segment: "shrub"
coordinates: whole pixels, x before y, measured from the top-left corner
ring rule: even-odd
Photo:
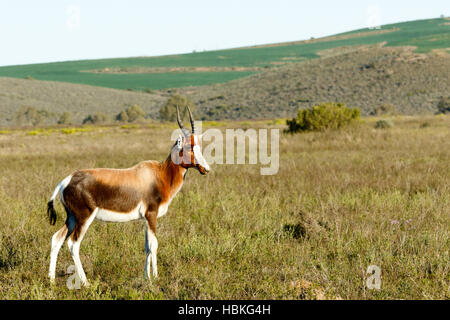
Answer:
[[[132,105],[132,106],[123,111],[116,116],[116,120],[123,122],[131,122],[140,121],[144,120],[146,115],[142,108],[137,105]]]
[[[19,109],[16,113],[14,118],[17,125],[31,125],[35,126],[40,124],[46,119],[54,115],[45,110],[37,110],[36,108],[29,106],[23,106],[23,107]]]
[[[128,116],[127,112],[125,110],[121,112],[116,116],[116,120],[120,121],[121,122],[128,122],[129,119]]]
[[[375,127],[377,129],[385,129],[393,127],[393,125],[392,121],[384,119],[383,119],[376,122]]]
[[[450,113],[450,97],[444,98],[445,97],[441,97],[439,102],[438,105],[438,114],[443,114]]]
[[[370,115],[374,116],[389,115],[398,115],[398,113],[397,109],[394,105],[390,104],[383,104],[373,109],[370,113]]]
[[[337,129],[345,126],[360,118],[360,110],[357,108],[350,108],[342,103],[323,103],[315,106],[309,109],[299,109],[297,118],[295,118],[286,122],[289,127],[287,131],[290,133],[309,131],[318,131],[326,129]]]
[[[169,98],[167,102],[160,110],[160,119],[163,121],[176,121],[176,106],[178,106],[180,110],[180,115],[183,119],[186,114],[186,108],[188,105],[190,109],[194,114],[195,110],[195,106],[192,100],[184,96],[178,95],[174,95]]]
[[[85,124],[91,123],[92,124],[98,124],[107,122],[109,119],[107,114],[101,112],[97,112],[97,113],[93,115],[89,115],[84,119],[82,123]]]
[[[58,124],[63,124],[67,125],[72,124],[72,116],[70,112],[64,112],[60,117],[58,121]]]
[[[221,105],[212,106],[205,112],[206,118],[214,120],[226,119],[228,115],[232,108],[233,107],[225,104],[221,104]]]

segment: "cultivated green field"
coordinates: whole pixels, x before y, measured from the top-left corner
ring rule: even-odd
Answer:
[[[248,76],[255,71],[201,72],[175,72],[134,74],[125,72],[120,74],[79,72],[90,70],[101,70],[107,68],[125,69],[140,68],[206,67],[254,67],[269,68],[294,61],[299,61],[306,59],[317,58],[320,51],[344,46],[367,45],[386,42],[388,46],[417,46],[416,52],[428,52],[433,49],[443,49],[449,47],[450,39],[450,29],[449,20],[443,19],[432,19],[385,25],[379,30],[362,29],[325,38],[288,43],[224,50],[156,57],[146,57],[77,61],[4,67],[0,67],[0,77],[32,78],[40,80],[60,81],[123,89],[145,90],[149,88],[156,89],[206,85],[226,82],[230,80]]]
[[[173,125],[118,126],[75,129],[54,128],[30,131],[14,130],[0,132],[0,295],[0,299],[327,299],[449,299],[450,199],[450,116],[441,115],[424,117],[393,117],[394,128],[374,130],[375,118],[366,118],[359,124],[342,130],[280,136],[280,170],[276,176],[260,176],[260,165],[213,165],[211,173],[204,177],[194,171],[188,172],[185,184],[158,225],[159,250],[158,254],[159,278],[150,282],[144,279],[144,226],[142,222],[121,224],[94,222],[81,245],[81,258],[91,287],[71,291],[66,286],[68,267],[73,264],[66,245],[61,250],[57,267],[56,286],[50,286],[47,277],[51,236],[63,224],[65,215],[59,205],[57,226],[50,226],[46,214],[46,203],[57,183],[75,169],[90,167],[128,167],[147,159],[165,160],[172,144],[169,138]],[[204,123],[204,128],[285,128],[273,121]],[[382,272],[381,290],[370,290],[364,286],[368,265],[378,265]]]

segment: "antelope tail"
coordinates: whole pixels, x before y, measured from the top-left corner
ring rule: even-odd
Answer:
[[[54,207],[54,201],[60,191],[61,193],[61,198],[62,196],[62,192],[67,185],[69,184],[72,177],[72,174],[67,177],[59,182],[54,191],[48,203],[47,204],[47,213],[49,217],[49,221],[51,225],[55,225],[57,219],[57,215],[55,210]]]

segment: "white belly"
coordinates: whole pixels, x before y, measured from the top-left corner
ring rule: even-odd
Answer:
[[[99,208],[95,218],[102,221],[109,222],[127,222],[144,218],[146,210],[145,206],[141,201],[134,210],[127,212],[118,212]]]

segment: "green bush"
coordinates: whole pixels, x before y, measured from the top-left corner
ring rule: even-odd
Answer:
[[[438,114],[443,114],[450,113],[450,97],[444,98],[445,97],[441,97],[439,102],[438,105]]]
[[[123,122],[132,122],[141,121],[145,119],[146,114],[142,109],[142,108],[137,105],[132,105],[132,106],[123,111],[116,116],[116,120]]]
[[[375,127],[377,129],[387,129],[393,127],[393,125],[392,121],[384,119],[383,119],[376,122]]]
[[[299,109],[297,117],[291,120],[287,120],[287,124],[289,127],[287,131],[290,133],[294,133],[308,131],[318,131],[328,129],[337,129],[345,126],[360,118],[360,110],[357,108],[350,108],[342,103],[324,103],[314,106],[309,109]]]
[[[125,111],[121,111],[116,117],[116,121],[117,120],[121,122],[128,122],[129,119],[128,116],[127,112],[124,110]]]
[[[63,124],[67,125],[72,124],[72,116],[70,112],[64,112],[60,117],[58,121],[58,124]]]
[[[190,109],[194,114],[195,110],[195,106],[192,100],[184,96],[178,95],[174,95],[169,98],[167,102],[160,110],[160,119],[163,121],[176,121],[176,106],[178,106],[180,110],[180,115],[183,119],[186,114],[186,108],[188,105]]]
[[[49,122],[54,115],[54,113],[49,112],[45,110],[37,110],[36,108],[29,106],[22,106],[16,113],[14,117],[16,124],[21,125],[30,125],[35,126],[43,123],[44,122]]]
[[[82,123],[85,124],[90,124],[88,123],[95,124],[99,124],[107,122],[109,119],[108,115],[102,112],[97,112],[97,113],[93,115],[89,115],[84,119]]]

